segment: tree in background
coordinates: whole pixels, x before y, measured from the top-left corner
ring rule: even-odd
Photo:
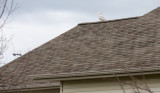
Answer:
[[[125,67],[121,65],[122,68],[127,75],[128,73],[128,78],[127,79],[129,80],[124,80],[117,76],[115,73],[113,74],[116,78],[116,79],[118,82],[120,86],[122,91],[124,92],[122,93],[128,93],[128,91],[124,88],[129,86],[130,88],[130,90],[131,88],[133,92],[131,93],[154,93],[150,88],[147,83],[147,80],[145,74],[143,72],[143,67],[141,68],[142,74],[139,75],[139,79],[138,77],[131,74],[131,72],[129,72],[129,70]]]
[[[16,5],[14,0],[0,0],[0,66],[3,65],[2,58],[3,60],[4,54],[4,53],[7,48],[8,39],[3,35],[3,30],[5,25],[12,20],[12,16],[13,12],[17,9],[18,5],[17,3]]]
[[[12,15],[14,11],[18,8],[18,4],[14,2],[16,1],[12,0],[0,0],[0,66],[4,65],[3,64],[2,60],[4,56],[4,52],[6,51],[8,43],[8,39],[3,35],[5,25],[12,20]],[[6,69],[8,68],[6,67],[2,67],[4,68],[0,68],[0,88],[3,88],[5,85],[5,80],[4,82],[2,74],[5,70]]]

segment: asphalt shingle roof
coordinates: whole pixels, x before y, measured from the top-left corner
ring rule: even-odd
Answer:
[[[61,35],[39,47],[17,59],[0,69],[2,77],[6,85],[10,85],[13,81],[17,81],[12,85],[18,86],[26,84],[28,85],[37,84],[37,82],[33,82],[29,75],[44,74],[52,74],[57,75],[55,74],[69,73],[67,74],[74,73],[99,72],[114,70],[120,69],[118,70],[123,70],[122,67],[124,67],[127,69],[133,69],[150,68],[148,69],[156,68],[160,69],[160,7],[156,9],[143,16],[139,17],[124,19],[109,21],[102,22],[84,23],[80,24],[67,32]],[[55,84],[59,85],[58,83]]]

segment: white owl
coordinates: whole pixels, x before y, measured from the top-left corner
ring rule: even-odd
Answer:
[[[103,21],[107,21],[106,20],[103,16],[101,12],[98,12],[98,14],[99,20]]]

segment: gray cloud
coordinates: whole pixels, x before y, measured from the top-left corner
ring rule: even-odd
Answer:
[[[142,15],[159,6],[160,6],[160,1],[158,0],[20,0],[18,1],[21,7],[18,9],[16,13],[19,14],[24,13],[41,12],[45,11],[49,9],[51,10],[68,11],[78,12],[92,14],[90,15],[96,16],[97,12],[99,11],[103,12],[106,16],[112,19],[117,18],[127,17],[134,16],[138,15],[136,16]],[[37,16],[39,16],[38,14]]]

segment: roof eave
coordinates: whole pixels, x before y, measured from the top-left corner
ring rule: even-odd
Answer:
[[[16,86],[11,88],[6,87],[0,88],[0,92],[3,91],[4,92],[8,92],[13,91],[11,92],[18,91],[32,91],[39,90],[52,89],[59,89],[60,87],[61,86],[57,86],[48,84],[43,84],[43,86],[38,86],[40,85],[36,86],[32,86],[34,85],[27,86],[27,84],[24,88],[20,86]]]
[[[134,76],[139,75],[147,75],[156,74],[160,74],[160,69],[156,69],[156,68],[152,70],[147,70],[143,69],[143,71],[138,71],[136,72],[132,70],[133,71],[129,71],[129,69],[127,72],[125,71],[122,72],[122,71],[102,72],[92,73],[94,72],[84,73],[86,74],[82,73],[74,73],[69,75],[65,74],[61,74],[54,76],[56,75],[50,74],[34,75],[31,75],[31,77],[35,80],[40,80],[44,81],[42,80],[46,81],[45,80],[49,81],[47,80],[56,81],[63,81],[72,80],[87,79],[103,78],[112,77],[120,77],[132,75]]]

